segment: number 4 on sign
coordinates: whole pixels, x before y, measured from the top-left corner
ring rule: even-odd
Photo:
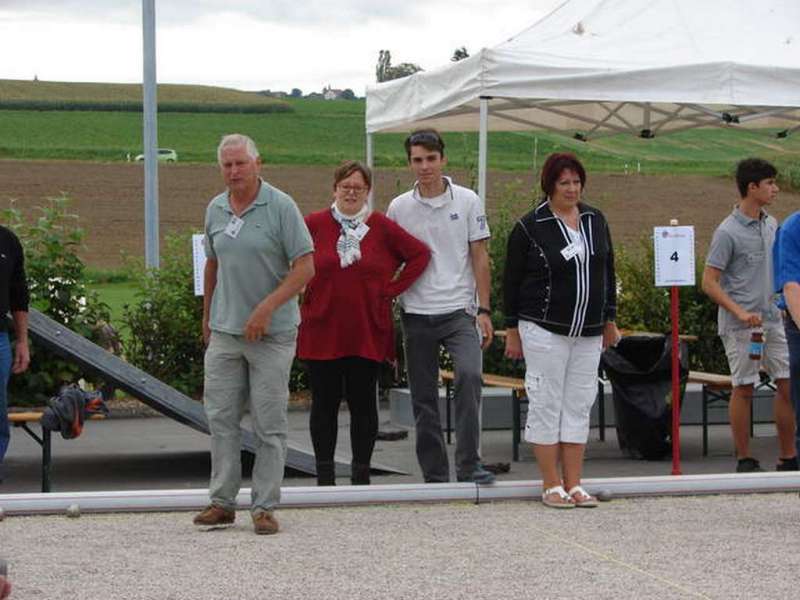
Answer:
[[[670,260],[676,262],[679,260],[678,253],[676,250],[675,252],[673,252],[669,259]]]

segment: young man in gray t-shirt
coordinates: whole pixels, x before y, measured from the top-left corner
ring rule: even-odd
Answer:
[[[759,463],[750,453],[750,416],[754,386],[759,380],[760,368],[766,371],[775,383],[774,412],[779,444],[779,460],[776,470],[798,470],[795,443],[794,411],[790,402],[788,350],[780,312],[773,300],[772,269],[772,248],[777,227],[777,221],[764,210],[776,197],[779,189],[775,181],[776,169],[769,163],[760,159],[745,159],[737,165],[736,179],[741,198],[734,210],[716,229],[709,250],[703,275],[702,288],[718,306],[718,332],[723,342],[730,367],[733,387],[729,405],[729,416],[737,459],[737,472],[763,471]],[[753,329],[763,330],[764,343],[761,360],[751,359],[749,349]]]
[[[410,167],[417,179],[413,189],[395,198],[387,209],[387,216],[430,247],[432,252],[431,260],[425,272],[400,298],[409,383],[416,428],[416,452],[425,482],[448,482],[450,477],[449,464],[438,407],[439,353],[443,347],[453,359],[455,377],[453,398],[455,410],[456,447],[455,456],[457,481],[490,484],[496,479],[480,463],[480,407],[482,387],[482,352],[491,342],[493,335],[490,306],[490,266],[487,246],[490,234],[482,201],[473,191],[455,184],[442,174],[445,165],[444,142],[437,131],[423,128],[412,133],[405,141],[405,148]]]

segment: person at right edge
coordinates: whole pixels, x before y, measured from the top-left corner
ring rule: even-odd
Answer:
[[[800,430],[798,419],[800,415],[800,329],[798,325],[800,321],[800,210],[788,217],[777,231],[773,249],[774,265],[774,286],[779,295],[778,305],[784,312],[784,329],[788,346],[790,370],[790,394],[795,416],[795,450],[800,452],[800,439],[797,435]]]
[[[513,359],[524,358],[526,366],[525,385],[530,407],[525,432],[525,440],[531,443],[542,476],[544,505],[552,508],[597,507],[597,500],[581,486],[583,461],[590,425],[590,411],[597,395],[597,372],[602,349],[618,342],[620,335],[616,325],[616,283],[612,242],[607,221],[600,211],[582,202],[586,179],[585,169],[573,154],[557,153],[549,156],[542,167],[541,186],[546,198],[517,222],[509,237],[504,276],[504,309],[506,320],[506,356]]]
[[[776,470],[783,471],[799,470],[795,445],[795,419],[789,392],[789,352],[779,309],[773,301],[772,253],[778,222],[764,210],[777,196],[779,189],[776,183],[777,170],[769,162],[756,158],[748,158],[737,165],[736,178],[740,199],[733,211],[716,229],[708,253],[702,279],[702,289],[718,306],[718,332],[724,345],[730,369],[733,387],[729,404],[729,417],[737,461],[736,472],[753,472],[762,471],[759,461],[750,454],[750,418],[754,386],[759,380],[759,369],[765,369],[776,386],[773,409],[778,437],[779,457]],[[763,348],[760,360],[749,357],[753,330],[763,334]]]

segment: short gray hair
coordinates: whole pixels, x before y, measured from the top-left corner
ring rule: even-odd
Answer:
[[[244,147],[250,158],[254,160],[258,159],[260,155],[255,143],[249,136],[237,133],[234,133],[223,136],[217,149],[217,155],[218,163],[221,163],[221,159],[222,151],[228,147]]]

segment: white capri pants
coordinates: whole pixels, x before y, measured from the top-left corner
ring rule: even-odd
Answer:
[[[584,444],[588,441],[590,411],[597,394],[597,373],[602,347],[602,336],[582,337],[571,337],[553,333],[531,322],[520,320],[518,325],[526,367],[525,385],[529,403],[529,408],[524,437],[527,442],[545,445],[552,445],[560,442]]]

